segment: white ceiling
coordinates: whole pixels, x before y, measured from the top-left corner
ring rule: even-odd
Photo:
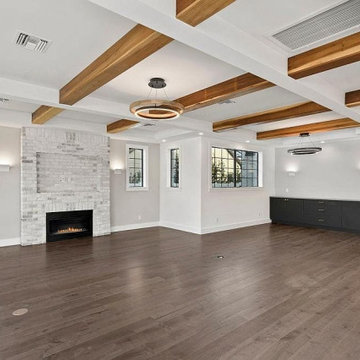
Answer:
[[[11,100],[7,99],[10,101],[5,102],[1,102],[0,100],[0,109],[5,110],[13,110],[23,112],[31,113],[37,109],[39,105],[18,101]]]
[[[231,100],[231,103],[217,104],[211,106],[196,110],[191,113],[191,116],[200,119],[213,122],[228,119],[234,117],[263,111],[284,106],[306,101],[306,99],[279,87],[274,87],[249,94],[245,96],[238,97]]]
[[[15,79],[54,88],[59,88],[63,86],[135,25],[132,21],[105,10],[85,0],[13,0],[9,1],[0,1],[0,43],[1,47],[0,66],[0,76]],[[14,44],[17,31],[21,31],[53,41],[45,54],[29,51]]]
[[[261,36],[266,36],[275,33],[329,8],[344,1],[345,0],[303,0],[299,1],[279,0],[272,1],[254,0],[250,1],[246,0],[237,0],[230,6],[225,9],[218,15],[235,26],[249,33]]]
[[[271,35],[300,21],[340,3],[344,0],[304,0],[300,1],[274,0],[270,2],[261,0],[238,0],[196,28],[183,27],[185,35],[179,33],[176,40],[141,62],[96,91],[78,106],[63,112],[59,118],[51,121],[46,125],[59,125],[64,118],[68,120],[66,124],[78,123],[94,126],[94,130],[103,129],[106,124],[124,117],[132,118],[128,108],[130,102],[147,97],[149,92],[147,81],[154,76],[164,77],[168,85],[166,91],[168,98],[174,99],[245,73],[242,67],[236,66],[237,56],[231,47],[235,44],[256,39],[246,54],[256,65],[259,61],[255,55],[260,54],[260,58],[276,76],[287,76],[282,73],[289,52],[270,39]],[[130,2],[106,0],[14,0],[0,2],[0,44],[2,51],[0,58],[0,77],[58,90],[134,26],[137,22],[131,15],[132,6],[140,14],[138,18],[150,19],[154,14],[147,13],[149,8],[164,15],[163,20],[168,22],[164,28],[175,32],[171,25],[177,25],[175,18],[175,0],[134,0]],[[187,113],[182,122],[164,122],[152,127],[140,127],[129,130],[120,136],[159,140],[164,136],[179,136],[211,130],[210,123],[216,121],[310,100],[316,101],[315,91],[336,104],[340,104],[346,91],[360,89],[360,77],[353,74],[360,74],[360,62],[329,71],[298,81],[286,89],[279,86],[236,98],[229,104],[218,104]],[[344,117],[345,109],[342,115],[332,112],[266,124],[247,126],[232,133],[255,138],[257,132]],[[13,44],[15,35],[18,30],[49,39],[53,42],[45,54],[34,53]],[[16,100],[16,95],[10,103],[0,104],[0,109],[31,113],[42,103],[37,97],[28,99],[19,96],[23,101]],[[214,44],[225,34],[232,39],[227,40],[224,54],[214,54],[211,48],[211,40],[215,35]],[[109,11],[93,2],[117,5],[117,11]],[[211,27],[219,30],[216,35],[210,31]],[[209,41],[210,46],[205,47],[201,41]],[[167,97],[159,90],[158,97]],[[104,100],[99,108],[97,99]],[[193,41],[185,41],[193,36]],[[350,136],[353,132],[343,132]],[[320,84],[326,91],[321,91]],[[330,133],[324,137],[332,137]]]
[[[242,74],[245,72],[238,69],[179,42],[173,41],[168,45],[142,61],[101,88],[93,93],[94,96],[108,99],[116,101],[129,102],[129,103],[142,98],[147,98],[150,89],[148,83],[151,77],[160,77],[164,78],[167,84],[166,93],[170,99],[175,99],[196,91]],[[165,94],[161,89],[158,93],[159,97],[166,98]]]
[[[324,72],[319,75],[313,75],[315,76],[319,76],[338,88],[345,92],[356,90],[360,89],[360,61],[355,63],[351,64],[334,69],[329,70]]]
[[[267,123],[252,125],[244,126],[244,128],[260,132],[263,131],[273,130],[283,128],[314,123],[339,119],[340,117],[339,115],[333,112],[328,112],[309,116],[299,117],[291,119]]]

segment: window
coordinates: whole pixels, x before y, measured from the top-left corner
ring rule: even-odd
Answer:
[[[256,152],[232,149],[228,149],[215,147],[212,147],[212,187],[214,188],[259,187],[259,154]]]
[[[129,147],[128,150],[127,168],[128,170],[128,188],[144,188],[144,148],[139,148]]]
[[[174,149],[170,149],[170,187],[174,188],[178,188],[179,186],[179,150],[180,149],[176,148]]]

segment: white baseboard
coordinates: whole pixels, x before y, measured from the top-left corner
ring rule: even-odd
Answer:
[[[159,222],[149,222],[147,223],[140,223],[125,225],[115,226],[111,227],[111,232],[117,232],[131,230],[140,229],[144,228],[155,227],[159,226]]]
[[[4,239],[0,239],[0,247],[10,246],[19,245],[20,245],[20,237],[18,237],[16,238]]]
[[[182,231],[198,234],[205,234],[223,231],[252,226],[270,223],[272,221],[269,219],[256,219],[258,220],[247,221],[239,223],[233,224],[223,225],[208,227],[200,229],[195,227],[178,224],[174,223],[166,222],[157,222],[141,223],[125,225],[111,227],[111,232],[116,232],[146,228],[153,227],[161,226]],[[16,238],[0,239],[0,247],[20,245],[20,237]]]
[[[201,234],[201,229],[198,229],[200,228],[184,225],[178,224],[164,221],[160,221],[160,226],[178,230],[188,232],[197,234]]]
[[[205,234],[217,232],[230,230],[240,228],[271,223],[271,220],[267,218],[263,219],[258,219],[254,220],[246,221],[239,223],[223,225],[214,226],[202,228],[201,233],[201,234]]]

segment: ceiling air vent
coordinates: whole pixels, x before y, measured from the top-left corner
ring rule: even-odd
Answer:
[[[218,105],[228,104],[232,104],[236,103],[236,102],[230,99],[228,99],[218,102]]]
[[[49,40],[42,39],[36,36],[27,34],[23,32],[19,32],[16,37],[16,44],[25,48],[29,50],[35,51],[43,53],[45,52],[50,44]]]
[[[335,7],[321,13],[313,17],[307,19],[297,24],[279,32],[273,35],[274,38],[292,50],[296,50],[303,47],[307,46],[335,35],[339,33],[353,28],[360,25],[360,0],[348,0]]]

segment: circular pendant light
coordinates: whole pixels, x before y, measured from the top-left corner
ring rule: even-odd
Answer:
[[[175,101],[156,99],[149,99],[147,100],[141,100],[133,102],[130,106],[130,110],[136,117],[144,119],[157,120],[175,119],[179,117],[184,111],[184,106],[181,104]],[[151,89],[164,89],[166,86],[164,79],[160,78],[152,78],[148,84]],[[166,95],[165,89],[164,91],[165,95]]]
[[[322,151],[322,149],[321,147],[313,146],[299,146],[299,147],[288,149],[288,153],[289,153],[292,155],[308,155],[315,154]],[[301,133],[300,136],[300,138],[306,138],[310,136],[310,134],[308,133]]]

